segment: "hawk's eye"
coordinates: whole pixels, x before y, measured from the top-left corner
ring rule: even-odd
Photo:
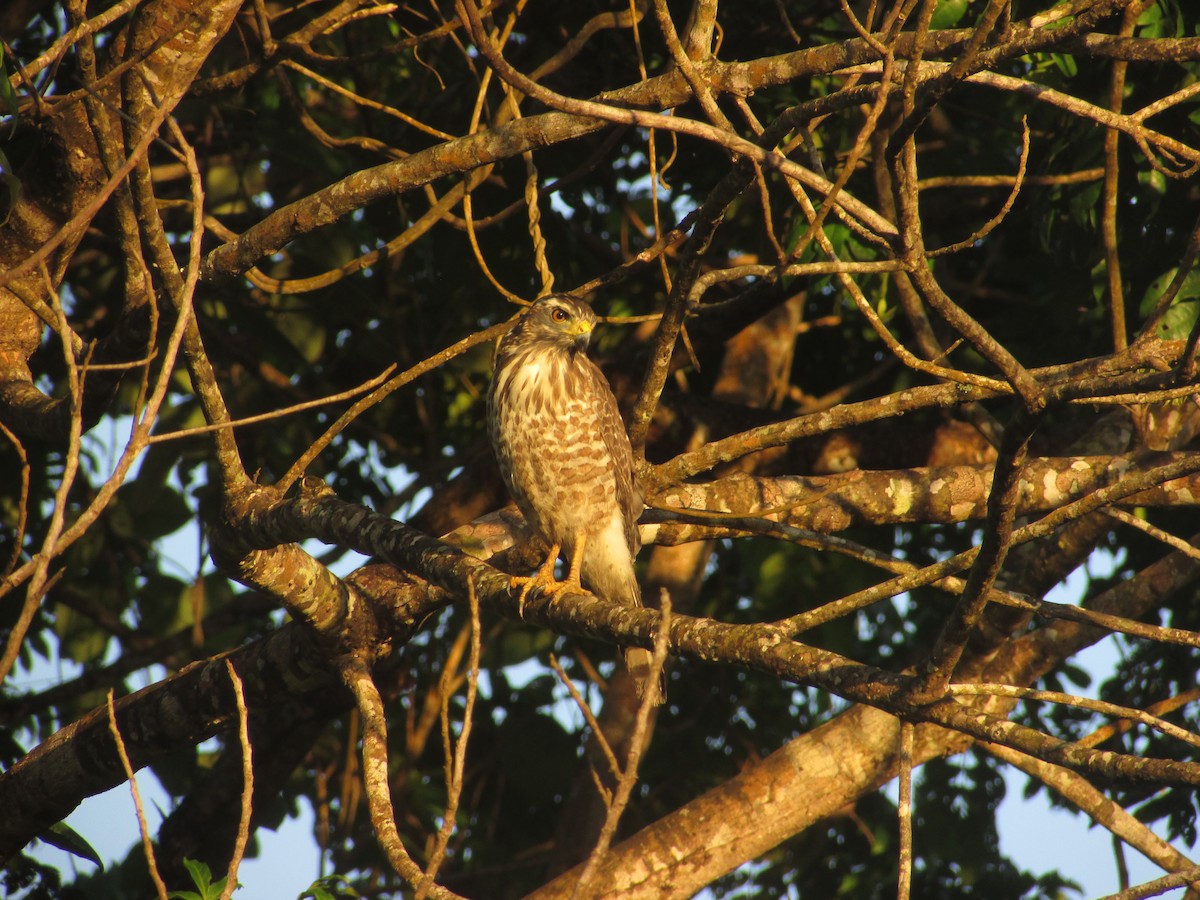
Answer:
[[[568,313],[564,309],[555,307],[551,311],[551,318],[556,323],[563,323],[567,321],[569,317]]]

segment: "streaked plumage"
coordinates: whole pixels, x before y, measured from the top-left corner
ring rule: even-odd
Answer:
[[[505,483],[532,529],[556,549],[531,584],[549,584],[558,547],[572,564],[572,574],[600,598],[627,606],[642,605],[633,562],[640,545],[636,523],[644,504],[635,480],[632,451],[612,391],[602,373],[585,353],[596,318],[589,306],[567,295],[550,295],[535,302],[500,343],[488,403],[489,432]],[[638,683],[639,694],[646,688],[650,656],[647,650],[635,648],[626,651],[626,662]],[[661,694],[655,684],[656,699],[661,703]]]

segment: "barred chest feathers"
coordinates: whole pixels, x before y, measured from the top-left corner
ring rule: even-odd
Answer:
[[[597,412],[584,399],[579,386],[590,376],[585,367],[593,365],[584,354],[559,349],[541,354],[518,353],[492,386],[493,442],[504,459],[502,469],[511,475],[507,486],[526,517],[543,537],[568,549],[576,533],[582,530],[597,535],[611,528],[611,521],[624,522],[617,498],[616,476],[601,434],[601,425]],[[597,506],[603,510],[597,518]]]

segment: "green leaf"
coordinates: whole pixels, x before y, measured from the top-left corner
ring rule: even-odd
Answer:
[[[193,514],[186,501],[180,494],[171,488],[148,479],[138,479],[121,485],[109,514],[112,518],[112,526],[120,535],[156,538],[172,534],[192,519]]]
[[[1188,273],[1166,312],[1155,328],[1156,336],[1164,340],[1182,340],[1188,337],[1200,314],[1200,271],[1194,270]],[[1172,268],[1155,279],[1146,290],[1139,305],[1139,312],[1144,321],[1152,314],[1158,302],[1174,280],[1178,270]]]
[[[1078,64],[1073,56],[1069,54],[1052,53],[1051,57],[1055,65],[1064,76],[1073,77],[1078,74]]]
[[[275,323],[281,333],[306,362],[314,363],[321,358],[325,349],[327,333],[320,323],[310,316],[300,312],[281,312],[276,316]],[[272,297],[272,303],[279,304],[294,302],[294,297],[277,295]]]
[[[0,47],[0,100],[15,119],[19,114],[19,105],[18,98],[11,85],[7,66],[4,62],[4,54],[3,47]]]
[[[515,665],[552,650],[556,638],[544,629],[516,628],[508,628],[491,649],[496,655],[496,663],[501,666]]]
[[[40,840],[74,855],[94,863],[103,871],[104,865],[98,854],[80,834],[64,822],[58,822],[48,830],[38,835]]]
[[[212,879],[211,870],[207,864],[201,861],[185,858],[184,864],[192,878],[194,883],[202,892],[206,892],[212,883]]]
[[[930,27],[936,30],[956,27],[967,11],[968,5],[968,0],[939,0],[930,22]]]
[[[194,611],[203,600],[205,586],[202,579],[186,584],[175,578],[156,572],[147,576],[139,594],[137,604],[139,625],[143,628],[157,635],[166,635],[193,624],[195,620]]]
[[[341,875],[335,874],[317,879],[299,896],[298,900],[338,900],[338,898],[356,898],[360,896],[356,890],[350,886],[345,877]]]
[[[59,652],[63,657],[82,664],[92,662],[101,658],[107,650],[109,638],[105,632],[96,628],[94,622],[83,615],[64,605],[56,605],[54,617],[54,629],[60,640]]]
[[[1167,178],[1162,172],[1156,169],[1138,172],[1138,182],[1156,194],[1162,195],[1167,192]]]
[[[184,863],[198,891],[172,891],[167,895],[174,900],[219,900],[226,883],[226,877],[213,882],[210,868],[204,862],[185,858]]]

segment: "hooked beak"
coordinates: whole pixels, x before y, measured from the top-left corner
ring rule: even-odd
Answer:
[[[584,320],[575,320],[567,330],[567,334],[571,337],[576,348],[583,350],[587,348],[592,331],[592,325],[588,322]]]

